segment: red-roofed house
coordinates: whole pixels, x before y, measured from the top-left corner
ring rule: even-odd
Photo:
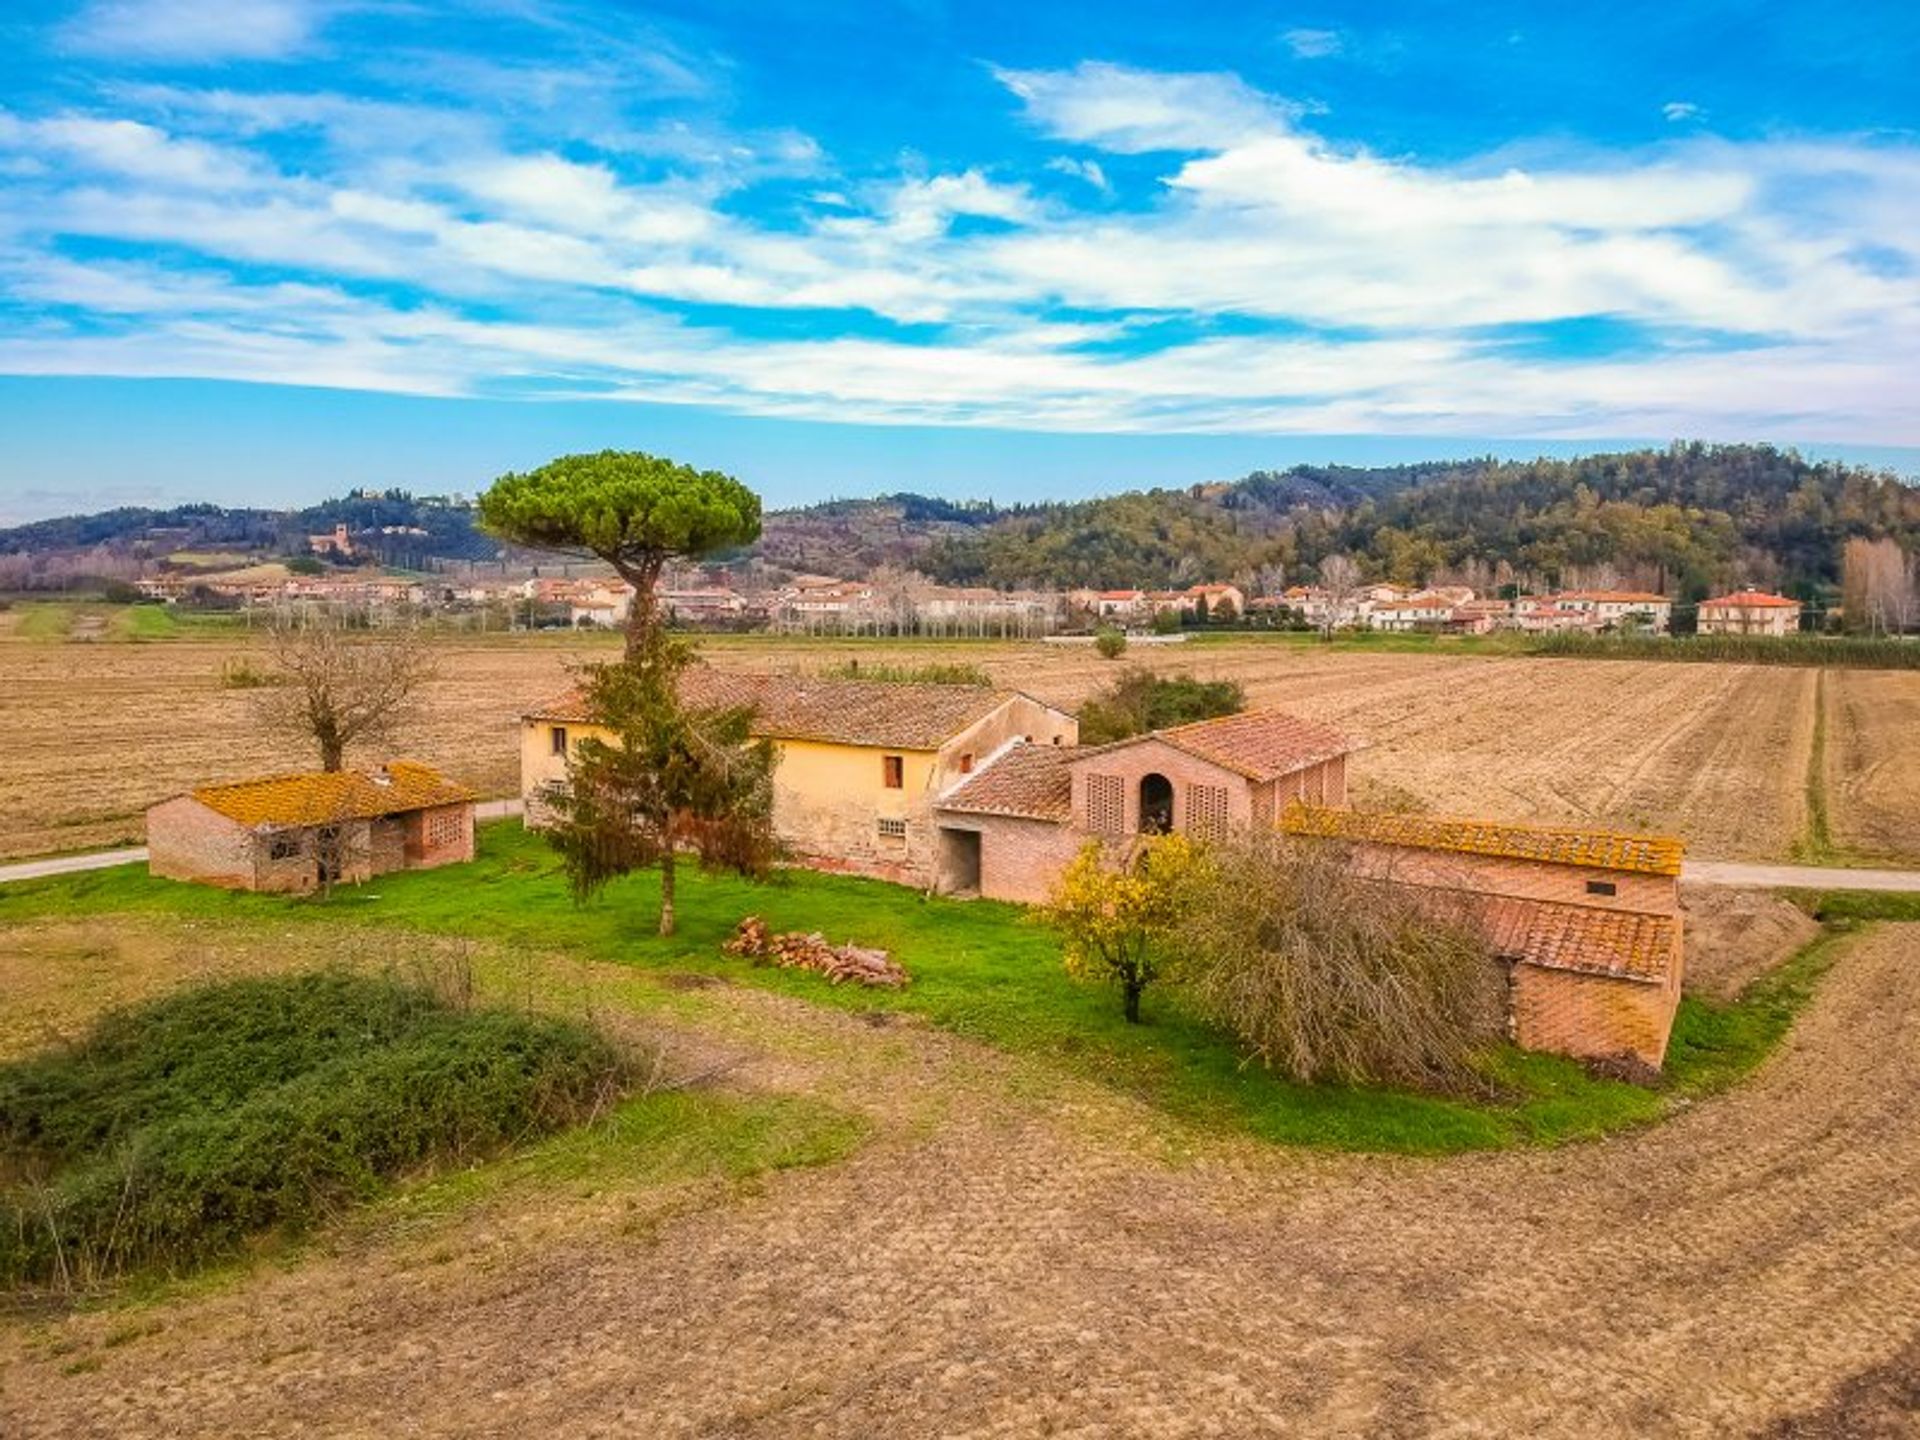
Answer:
[[[1800,602],[1775,594],[1750,590],[1744,590],[1702,601],[1698,609],[1697,632],[1706,635],[1723,634],[1785,636],[1799,630]]]

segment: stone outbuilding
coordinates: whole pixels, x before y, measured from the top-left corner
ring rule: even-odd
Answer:
[[[203,787],[153,806],[147,813],[149,868],[154,875],[235,889],[300,893],[333,883],[357,883],[388,872],[470,861],[474,854],[475,794],[426,765],[397,761],[372,771],[306,772]]]

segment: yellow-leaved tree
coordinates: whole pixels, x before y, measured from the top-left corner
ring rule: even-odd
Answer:
[[[1076,977],[1111,981],[1121,986],[1125,1019],[1139,1024],[1141,993],[1161,972],[1160,941],[1183,914],[1186,892],[1205,864],[1204,851],[1184,835],[1173,834],[1142,841],[1128,865],[1110,865],[1099,841],[1090,841],[1061,874],[1044,909],[1044,918],[1061,938],[1066,967]]]

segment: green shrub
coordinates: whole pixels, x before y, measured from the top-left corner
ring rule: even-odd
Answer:
[[[1097,631],[1093,642],[1096,652],[1104,658],[1115,659],[1125,652],[1128,642],[1124,632],[1116,628],[1106,627]]]
[[[178,1269],[234,1249],[263,1231],[298,1230],[411,1170],[492,1152],[585,1118],[622,1086],[627,1068],[609,1042],[580,1025],[548,1017],[461,1008],[423,986],[337,972],[209,985],[107,1017],[76,1045],[0,1068],[0,1174],[16,1177],[0,1195],[0,1284],[88,1284],[137,1267]]]
[[[863,664],[856,658],[827,669],[824,673],[827,678],[967,686],[990,686],[994,683],[990,675],[978,666],[960,663],[899,664],[895,663]]]
[[[1185,723],[1237,713],[1245,708],[1244,690],[1236,681],[1201,681],[1185,675],[1160,677],[1142,666],[1128,668],[1083,706],[1079,716],[1081,743],[1100,744]]]

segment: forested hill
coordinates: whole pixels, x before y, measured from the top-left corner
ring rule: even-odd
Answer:
[[[418,498],[404,493],[356,491],[300,510],[286,511],[198,504],[161,509],[130,507],[35,522],[0,531],[0,554],[52,554],[97,550],[161,556],[178,551],[226,551],[268,554],[304,552],[308,534],[330,532],[336,524],[346,523],[358,548],[390,564],[422,564],[433,558],[490,558],[498,552],[498,543],[478,533],[469,505],[436,497]]]
[[[1526,462],[1484,460],[1365,470],[1303,468],[1186,490],[1135,492],[1095,500],[1002,511],[932,539],[915,563],[944,582],[1004,586],[1155,586],[1203,578],[1256,576],[1273,565],[1298,579],[1328,553],[1352,554],[1372,576],[1419,582],[1444,573],[1487,582],[1592,583],[1598,575],[1684,594],[1744,583],[1770,584],[1807,592],[1837,585],[1842,544],[1852,536],[1891,536],[1912,550],[1920,547],[1920,489],[1867,469],[1810,461],[1772,447],[1684,444],[1667,449]]]

